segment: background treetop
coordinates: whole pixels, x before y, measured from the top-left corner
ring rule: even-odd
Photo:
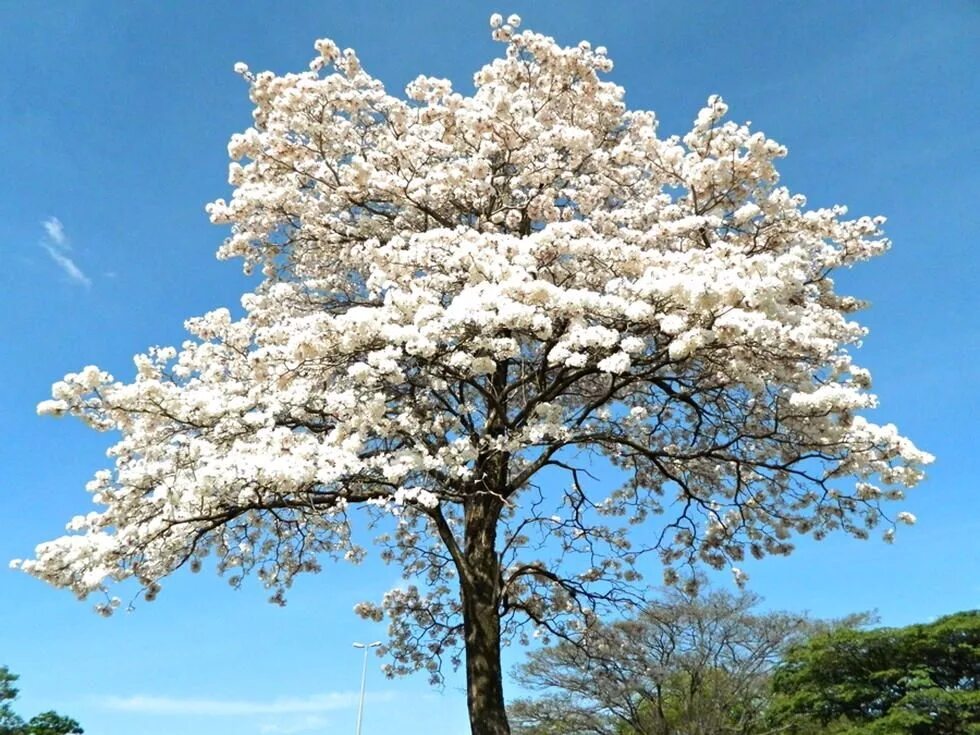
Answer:
[[[980,731],[980,609],[944,616],[933,622],[902,627],[867,630],[833,630],[815,636],[789,649],[774,676],[774,718],[782,722],[810,721],[830,732],[863,734],[927,735],[935,732],[951,735],[973,735]]]
[[[0,735],[80,735],[84,732],[78,722],[71,718],[61,715],[54,711],[43,712],[26,721],[13,711],[13,703],[20,691],[13,684],[20,678],[15,674],[11,673],[6,666],[0,666]]]
[[[695,597],[671,590],[630,617],[602,626],[585,644],[575,645],[567,641],[532,651],[513,673],[515,681],[535,695],[514,700],[508,709],[516,732],[532,735],[575,735],[587,733],[615,735],[724,735],[762,735],[773,730],[772,673],[790,648],[821,632],[864,625],[874,619],[870,614],[856,614],[842,620],[817,620],[801,613],[762,611],[758,596],[745,592],[735,595],[719,590],[708,590]]]

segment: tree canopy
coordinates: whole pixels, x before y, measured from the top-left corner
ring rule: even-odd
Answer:
[[[771,673],[787,649],[819,630],[864,623],[868,615],[856,615],[842,621],[815,621],[801,614],[759,611],[760,598],[752,594],[715,591],[693,597],[674,591],[630,617],[601,627],[582,645],[566,641],[534,650],[512,675],[518,685],[539,694],[514,701],[508,709],[516,733],[524,735],[765,735],[770,729]]]
[[[774,676],[774,720],[796,726],[796,733],[831,732],[852,735],[977,735],[980,731],[980,609],[946,616],[932,623],[871,630],[835,630],[816,636],[789,651]],[[818,723],[816,728],[808,729],[810,722]]]
[[[4,666],[0,666],[0,735],[80,735],[84,732],[78,722],[73,719],[51,711],[40,713],[26,722],[13,711],[12,704],[18,694],[18,689],[13,685],[19,677]]]
[[[212,556],[233,585],[253,571],[280,602],[298,573],[319,571],[325,557],[359,561],[372,541],[360,538],[371,520],[384,558],[400,565],[407,583],[358,608],[369,619],[389,618],[390,673],[426,670],[437,680],[442,662],[465,663],[473,733],[507,735],[499,645],[537,633],[574,639],[606,610],[643,602],[642,572],[660,563],[667,584],[695,580],[698,566],[729,568],[742,581],[741,560],[791,552],[793,535],[844,531],[862,538],[881,525],[887,539],[910,513],[889,514],[884,504],[918,482],[929,458],[891,425],[876,425],[860,413],[876,405],[868,374],[850,355],[866,331],[850,317],[862,302],[835,292],[831,273],[886,251],[881,217],[847,218],[845,207],[807,209],[805,198],[780,185],[775,165],[785,147],[726,118],[727,104],[712,96],[684,137],[659,137],[653,112],[627,109],[622,88],[603,77],[613,68],[606,49],[584,42],[570,49],[495,15],[492,33],[506,51],[476,73],[472,95],[455,92],[449,81],[420,76],[397,98],[365,71],[355,53],[322,39],[308,71],[281,75],[238,67],[255,105],[252,126],[229,142],[231,198],[210,204],[212,221],[232,227],[218,254],[262,271],[262,283],[243,297],[241,315],[222,308],[187,322],[190,338],[179,348],[154,348],[136,357],[136,378],[124,383],[93,365],[64,377],[39,412],[74,415],[95,429],[120,433],[109,467],[87,485],[99,510],[74,518],[69,535],[40,545],[22,569],[82,596],[105,593],[105,614],[121,603],[108,586],[132,578],[152,600],[166,575]],[[614,485],[588,479],[596,460],[616,469]]]

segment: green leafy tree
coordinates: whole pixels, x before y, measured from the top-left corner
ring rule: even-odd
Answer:
[[[60,715],[53,711],[47,711],[35,716],[29,721],[24,729],[24,735],[75,735],[84,733],[78,722],[71,718]]]
[[[980,609],[944,617],[933,623],[863,631],[848,629],[828,631],[792,648],[774,673],[772,722],[797,735],[832,732],[850,735],[980,735]]]
[[[18,692],[14,684],[18,677],[10,672],[6,667],[0,667],[0,735],[15,735],[23,725],[23,721],[13,711],[11,705]]]
[[[59,714],[53,711],[47,711],[32,717],[26,724],[23,719],[13,711],[12,704],[18,694],[18,690],[14,685],[19,676],[10,672],[6,667],[0,665],[0,735],[79,735],[84,732],[78,722],[71,718]]]

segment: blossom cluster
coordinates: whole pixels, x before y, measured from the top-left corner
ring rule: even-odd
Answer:
[[[808,209],[805,198],[780,185],[775,163],[787,150],[757,131],[728,120],[725,101],[712,96],[683,137],[659,137],[654,113],[627,109],[622,88],[604,78],[613,66],[604,47],[563,47],[547,36],[520,29],[520,18],[493,16],[491,24],[506,53],[477,72],[472,96],[454,91],[449,81],[420,76],[398,98],[365,71],[355,53],[322,39],[308,71],[280,76],[238,65],[255,105],[254,124],[229,142],[231,198],[209,204],[211,219],[232,229],[218,253],[264,273],[263,283],[243,297],[240,317],[223,308],[187,322],[190,338],[179,348],[157,348],[135,358],[136,376],[125,383],[92,366],[63,378],[39,412],[76,416],[98,430],[120,432],[110,467],[87,486],[99,510],[72,520],[69,535],[42,545],[22,569],[83,596],[133,576],[154,595],[162,576],[214,553],[234,584],[252,570],[280,597],[298,572],[317,571],[323,555],[359,560],[349,515],[356,506],[392,516],[397,529],[385,542],[409,575],[431,575],[427,587],[389,595],[384,606],[406,625],[392,627],[406,668],[433,655],[412,632],[424,609],[458,617],[444,548],[464,544],[462,516],[472,496],[499,494],[504,551],[515,558],[502,574],[501,606],[560,632],[561,615],[592,612],[582,601],[596,587],[609,599],[637,579],[637,560],[643,551],[658,552],[672,583],[683,563],[735,568],[744,557],[789,553],[792,535],[844,530],[861,537],[883,521],[894,532],[881,504],[917,483],[931,458],[890,426],[873,424],[861,412],[876,406],[868,373],[851,360],[866,331],[850,316],[861,302],[835,292],[831,273],[886,251],[881,218],[848,218],[844,207]],[[600,497],[583,485],[572,458],[577,451],[603,454],[628,479]],[[569,490],[536,495],[536,478],[554,470],[568,473]],[[582,551],[590,562],[567,572],[558,561]],[[663,517],[641,533],[630,530],[653,516]],[[533,528],[552,541],[532,547]]]

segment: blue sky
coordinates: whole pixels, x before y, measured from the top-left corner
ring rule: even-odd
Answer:
[[[6,265],[0,274],[1,468],[0,559],[28,556],[37,542],[59,535],[68,518],[89,508],[83,485],[103,463],[107,439],[72,423],[36,418],[34,407],[64,373],[94,362],[123,378],[131,373],[131,355],[151,345],[180,342],[184,318],[235,303],[248,286],[236,263],[218,263],[212,255],[225,233],[207,223],[203,204],[227,193],[225,143],[251,120],[246,88],[231,70],[234,61],[282,72],[304,69],[319,36],[356,48],[366,67],[395,91],[419,73],[452,78],[459,89],[469,89],[471,74],[501,49],[488,38],[491,11],[522,14],[525,25],[572,44],[584,38],[607,46],[631,107],[656,110],[664,133],[682,133],[710,93],[723,94],[736,120],[747,120],[789,147],[783,180],[819,206],[845,202],[854,214],[885,214],[895,247],[886,257],[839,276],[840,288],[874,303],[861,319],[872,331],[857,360],[872,370],[882,407],[878,413],[939,458],[928,479],[903,506],[920,517],[917,527],[901,530],[894,546],[835,538],[747,568],[768,606],[830,616],[877,607],[884,623],[898,625],[976,606],[980,592],[977,416],[980,412],[976,233],[979,195],[980,6],[970,0],[938,2],[593,2],[529,0],[504,6],[475,2],[88,2],[0,2],[0,244]],[[353,731],[361,658],[350,642],[382,638],[384,629],[353,616],[356,601],[376,598],[397,582],[396,570],[370,563],[360,568],[337,566],[299,582],[284,610],[267,604],[257,584],[235,591],[213,576],[177,574],[154,603],[104,621],[86,604],[17,572],[0,570],[0,661],[22,676],[19,709],[28,715],[50,707],[72,714],[94,735],[237,735]],[[465,702],[458,679],[436,692],[420,677],[385,682],[372,659],[364,733],[465,733]]]

